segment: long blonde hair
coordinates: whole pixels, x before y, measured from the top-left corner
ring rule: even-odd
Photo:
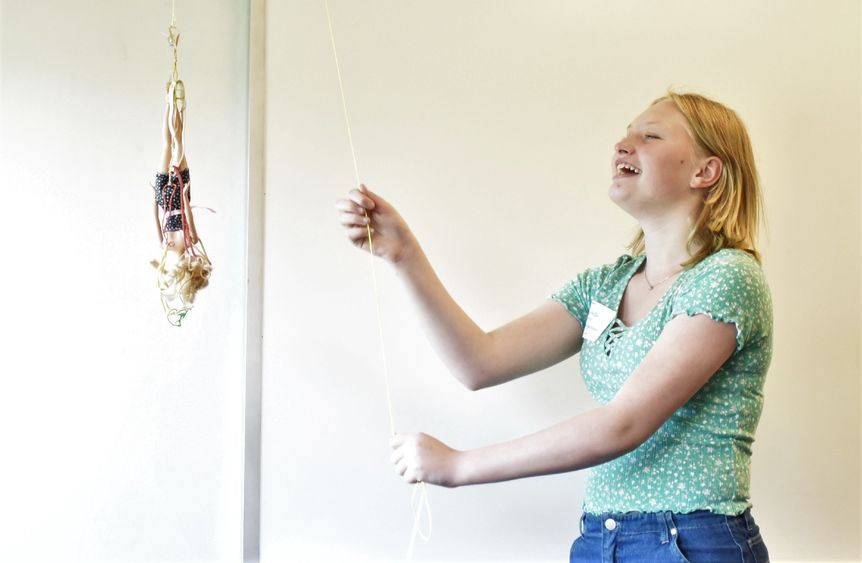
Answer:
[[[180,326],[180,322],[193,305],[197,292],[208,285],[212,271],[212,265],[201,244],[200,253],[192,254],[185,252],[179,257],[175,265],[171,266],[167,265],[168,250],[164,250],[161,262],[155,260],[151,261],[151,265],[158,270],[158,283],[163,306],[170,322],[176,326]],[[169,303],[180,303],[175,307]]]
[[[184,254],[180,259],[176,266],[169,275],[175,290],[186,304],[192,304],[198,291],[208,285],[212,270],[212,266],[209,260],[206,256]]]
[[[655,100],[651,105],[671,100],[686,119],[698,150],[705,155],[719,157],[723,164],[721,176],[715,185],[705,191],[703,204],[692,226],[687,245],[693,256],[681,266],[688,268],[696,264],[709,255],[724,248],[733,248],[747,251],[760,263],[761,257],[756,247],[758,229],[763,216],[763,203],[759,179],[756,169],[751,142],[744,124],[734,111],[720,103],[698,94],[669,91],[667,95]],[[645,253],[644,231],[640,229],[628,247],[633,256]]]

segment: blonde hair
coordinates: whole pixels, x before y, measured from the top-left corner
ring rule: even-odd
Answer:
[[[206,255],[192,255],[184,253],[179,259],[173,268],[159,270],[164,275],[161,279],[160,288],[163,296],[169,299],[179,297],[186,306],[192,305],[198,291],[208,285],[212,270],[212,264]],[[165,267],[154,260],[150,263],[158,269]]]
[[[756,247],[758,228],[763,216],[763,205],[759,179],[756,169],[751,142],[744,124],[734,111],[720,103],[698,94],[669,91],[667,95],[655,100],[651,105],[666,101],[672,101],[685,118],[698,149],[702,154],[719,157],[723,164],[721,175],[715,185],[705,191],[703,204],[692,225],[687,244],[692,257],[681,266],[687,268],[696,264],[708,255],[725,248],[733,248],[747,251],[760,263],[761,257]],[[644,230],[640,229],[627,248],[634,255],[642,255],[645,251]]]
[[[193,304],[197,292],[208,285],[210,276],[212,271],[212,266],[207,257],[198,255],[191,256],[188,254],[184,254],[177,264],[172,273],[173,282],[178,292],[185,304]]]

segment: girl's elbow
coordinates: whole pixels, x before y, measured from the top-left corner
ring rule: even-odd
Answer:
[[[644,426],[642,422],[635,417],[623,415],[614,418],[616,419],[611,425],[611,443],[615,444],[619,455],[624,455],[636,449],[647,440],[654,431]]]
[[[478,366],[464,366],[457,370],[454,374],[457,380],[469,391],[477,391],[491,386],[490,381],[491,379],[485,370]]]
[[[469,391],[478,391],[488,386],[483,382],[483,378],[478,373],[467,370],[463,370],[455,376],[461,384]]]

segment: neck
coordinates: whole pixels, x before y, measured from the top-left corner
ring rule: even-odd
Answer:
[[[686,245],[690,229],[689,221],[686,217],[681,220],[667,218],[660,222],[650,223],[642,223],[644,238],[646,261],[645,267],[650,280],[655,281],[679,271],[682,269],[681,264],[691,257]]]

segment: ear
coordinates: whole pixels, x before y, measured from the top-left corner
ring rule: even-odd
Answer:
[[[716,184],[722,175],[723,167],[723,163],[719,157],[715,156],[711,156],[703,159],[692,177],[690,184],[690,188],[701,189],[707,189]]]

